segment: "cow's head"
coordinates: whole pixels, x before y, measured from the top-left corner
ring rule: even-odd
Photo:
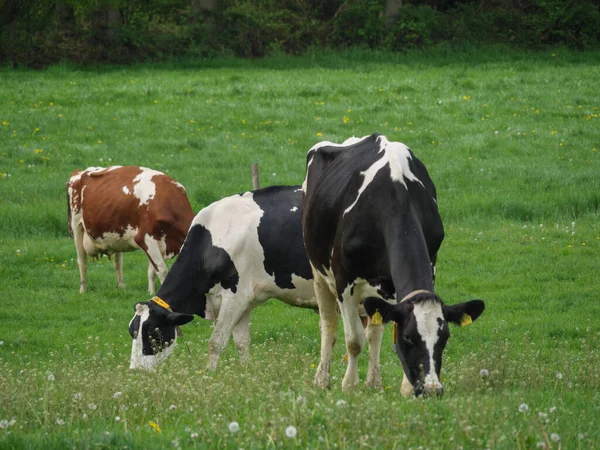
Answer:
[[[377,298],[366,298],[364,305],[367,313],[374,323],[385,323],[391,321],[395,322],[398,330],[395,334],[395,349],[403,367],[406,379],[412,386],[412,392],[415,396],[442,395],[443,387],[440,381],[440,375],[442,363],[442,354],[450,335],[448,323],[464,326],[470,324],[480,316],[484,309],[484,302],[480,300],[473,300],[463,303],[452,305],[445,305],[437,295],[426,291],[418,291],[413,295],[409,294],[405,299],[398,304],[391,304]],[[410,393],[405,391],[406,386],[403,382],[403,393]]]
[[[158,304],[153,299],[148,302],[136,303],[135,308],[135,313],[129,325],[129,332],[132,338],[132,348],[130,364],[131,369],[142,369],[151,370],[155,368],[170,355],[175,345],[177,336],[176,326],[183,325],[193,320],[194,315],[173,312]]]

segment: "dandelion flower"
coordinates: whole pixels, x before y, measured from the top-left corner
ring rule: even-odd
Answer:
[[[336,402],[336,407],[343,407],[347,405],[347,402],[345,400],[341,399]]]
[[[285,429],[285,433],[288,438],[295,438],[297,434],[297,430],[294,426],[290,425]]]
[[[93,403],[89,403],[88,406],[89,410],[93,410],[92,411],[97,409],[97,405]]]
[[[50,373],[49,373],[48,377],[47,377],[49,381],[54,381],[55,379],[55,378],[54,374]]]
[[[480,377],[484,378],[489,376],[489,372],[488,369],[482,368],[479,373]]]
[[[529,408],[528,404],[524,403],[521,403],[518,408],[519,412],[526,412],[530,409]]]
[[[234,421],[229,423],[228,428],[231,433],[235,433],[239,431],[240,429],[238,422]]]
[[[162,431],[158,423],[154,422],[155,421],[150,421],[149,424],[152,429],[156,432],[160,433]]]
[[[550,439],[554,442],[558,442],[560,441],[560,437],[557,433],[553,433],[550,435]]]
[[[122,394],[122,392],[118,391],[113,394],[112,398],[115,399],[119,398]]]
[[[190,434],[190,438],[192,439],[196,439],[198,437],[198,433],[196,432],[194,432]]]
[[[557,380],[562,380],[563,378],[563,374],[560,372],[556,372],[556,376]]]

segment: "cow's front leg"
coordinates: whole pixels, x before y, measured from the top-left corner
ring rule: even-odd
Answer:
[[[118,288],[123,289],[125,288],[125,285],[123,277],[123,254],[122,252],[118,252],[114,254],[114,261],[113,261],[115,269],[117,281]]]
[[[373,324],[370,318],[366,330],[367,341],[369,346],[369,361],[367,375],[365,385],[370,388],[379,389],[382,387],[382,379],[380,371],[380,352],[385,326],[384,324]]]
[[[233,330],[233,337],[235,346],[238,353],[242,362],[247,362],[249,358],[250,338],[250,316],[249,312],[243,316]]]
[[[358,359],[366,340],[363,325],[358,313],[358,308],[353,302],[351,298],[347,298],[339,305],[344,323],[344,328],[345,338],[348,355],[348,363],[345,375],[341,385],[344,392],[348,392],[359,384],[358,371]]]
[[[314,381],[315,385],[324,388],[330,388],[330,366],[332,358],[333,348],[337,339],[338,327],[338,315],[335,297],[330,290],[326,282],[314,268],[313,273],[315,277],[314,286],[319,309],[320,319],[321,347],[320,362],[316,372]]]
[[[209,352],[208,369],[216,370],[220,356],[228,341],[234,328],[245,315],[249,313],[248,304],[248,299],[240,295],[236,295],[228,291],[223,293],[222,302],[214,328],[209,341]]]

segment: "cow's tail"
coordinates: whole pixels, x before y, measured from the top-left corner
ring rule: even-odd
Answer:
[[[71,203],[69,193],[69,187],[70,183],[68,181],[66,184],[67,201],[68,221],[68,233],[70,238],[73,239],[74,235],[73,236],[73,231],[71,225],[72,214],[71,207]]]

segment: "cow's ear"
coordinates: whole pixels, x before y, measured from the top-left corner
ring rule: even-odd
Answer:
[[[449,305],[444,305],[443,310],[444,316],[447,322],[450,322],[461,326],[465,326],[470,324],[478,318],[483,312],[485,308],[485,303],[481,300],[472,300],[464,303]]]
[[[190,322],[194,319],[194,316],[190,314],[171,312],[169,312],[167,316],[167,320],[173,325],[175,326],[179,326],[184,325]]]
[[[392,320],[398,321],[396,317],[399,313],[397,306],[389,303],[379,298],[373,297],[368,297],[364,302],[364,307],[367,314],[371,319],[371,323],[376,324],[386,323]]]
[[[136,302],[134,306],[134,313],[136,313],[141,314],[144,310],[144,306],[148,306],[148,302]]]

